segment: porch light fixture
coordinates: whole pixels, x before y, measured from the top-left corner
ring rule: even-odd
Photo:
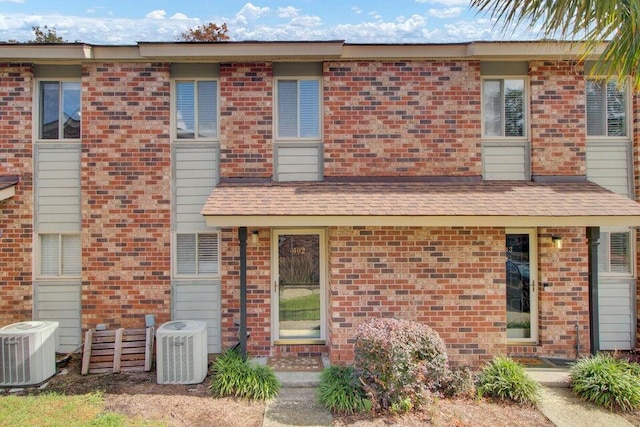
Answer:
[[[558,236],[552,236],[551,240],[552,240],[553,245],[558,249],[562,249],[563,245],[562,237]]]
[[[252,244],[257,244],[259,239],[259,231],[257,230],[253,230],[251,234],[251,238]]]

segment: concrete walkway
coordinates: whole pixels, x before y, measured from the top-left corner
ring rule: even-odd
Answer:
[[[620,416],[604,409],[578,399],[570,389],[569,372],[567,368],[528,368],[529,375],[543,386],[541,400],[537,408],[557,427],[634,427],[627,420]]]

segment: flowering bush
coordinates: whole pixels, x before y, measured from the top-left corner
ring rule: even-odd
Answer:
[[[378,318],[368,321],[357,329],[355,340],[355,369],[375,409],[403,412],[418,406],[432,394],[439,391],[450,374],[445,344],[436,331],[425,325],[416,322],[385,318]]]

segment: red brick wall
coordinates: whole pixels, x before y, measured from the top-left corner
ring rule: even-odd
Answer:
[[[572,61],[547,62],[543,61],[531,61],[530,66],[530,77],[531,99],[530,103],[531,131],[531,166],[533,175],[586,176],[586,151],[585,138],[586,134],[585,107],[585,84],[582,74],[583,66]]]
[[[504,230],[496,228],[459,228],[355,227],[351,228],[330,228],[329,290],[331,317],[330,321],[331,357],[333,363],[350,363],[353,358],[353,336],[357,327],[370,318],[383,316],[417,321],[433,327],[446,342],[451,360],[455,363],[476,365],[506,351]]]
[[[115,64],[92,64],[83,66],[82,98],[83,142],[81,163],[83,271],[82,302],[83,328],[92,328],[98,323],[105,323],[110,327],[140,327],[144,325],[144,314],[155,313],[159,323],[169,320],[170,316],[170,146],[169,132],[170,112],[170,85],[168,64],[131,63]]]
[[[32,318],[32,266],[33,214],[32,204],[33,196],[33,165],[32,122],[33,72],[30,66],[18,64],[0,64],[0,175],[20,175],[20,183],[15,187],[16,196],[0,202],[0,300],[2,304],[0,311],[0,326]]]
[[[220,64],[220,133],[221,139],[220,170],[222,178],[270,178],[273,173],[272,148],[273,116],[273,76],[271,63]]]
[[[408,62],[329,62],[324,64],[324,176],[481,176],[480,118],[480,79],[479,62],[471,61],[412,61]]]

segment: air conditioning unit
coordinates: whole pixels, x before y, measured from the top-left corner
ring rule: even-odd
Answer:
[[[200,383],[206,378],[208,367],[207,342],[207,325],[206,321],[186,320],[181,320],[164,323],[157,329],[156,334],[157,355],[156,360],[157,384],[193,384]]]
[[[56,334],[59,323],[52,321],[26,321],[5,326],[0,329],[0,386],[22,386],[39,384],[55,374],[56,370],[55,352],[56,346]]]

